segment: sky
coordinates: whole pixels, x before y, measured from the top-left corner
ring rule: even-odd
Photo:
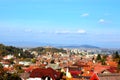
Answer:
[[[120,11],[119,6],[120,0],[0,0],[0,43],[6,43],[9,45],[22,45],[19,43],[24,43],[22,44],[27,45],[27,41],[29,43],[43,43],[61,45],[81,45],[85,44],[92,45],[100,47],[109,48],[120,48],[120,20]]]

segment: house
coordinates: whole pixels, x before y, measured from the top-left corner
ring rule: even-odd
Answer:
[[[60,80],[61,78],[61,74],[62,76],[61,72],[58,72],[54,70],[51,68],[37,68],[35,69],[31,72],[30,77],[29,79],[34,78],[33,80],[35,80],[35,78],[39,78],[46,79],[46,77],[50,79],[51,78],[53,80]]]
[[[14,55],[6,55],[8,56],[4,56],[3,59],[5,60],[14,58]]]
[[[20,61],[19,64],[21,65],[28,66],[32,64],[31,62],[25,61]]]

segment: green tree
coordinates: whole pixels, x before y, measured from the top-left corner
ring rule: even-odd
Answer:
[[[13,59],[9,59],[10,64],[14,64],[14,59],[12,58]]]
[[[36,59],[34,58],[32,59],[31,60],[32,63],[36,63]]]
[[[106,65],[106,61],[105,63],[106,59],[102,58],[101,61],[102,65]]]
[[[14,67],[17,73],[23,73],[25,71],[23,70],[21,65],[16,65],[18,64],[14,65]]]
[[[17,73],[15,73],[11,74],[11,76],[6,80],[22,80]]]
[[[115,58],[119,58],[119,54],[117,50],[115,53]]]
[[[96,61],[100,61],[101,59],[101,55],[99,53],[98,56],[97,55]]]
[[[118,51],[116,51],[113,55],[113,60],[117,62],[119,61],[120,57]]]
[[[0,62],[0,74],[3,74],[4,72],[3,66]]]
[[[9,74],[11,73],[6,73],[3,75],[4,76],[0,78],[0,80],[22,80],[17,73]]]
[[[117,72],[120,72],[120,60],[118,61]]]
[[[102,65],[106,65],[106,61],[107,55],[105,54],[103,54],[101,59],[101,63]]]

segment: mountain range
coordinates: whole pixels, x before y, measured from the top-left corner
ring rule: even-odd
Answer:
[[[3,44],[11,46],[21,47],[25,48],[24,47],[32,48],[37,47],[44,47],[42,46],[46,47],[44,46],[49,46],[61,48],[99,48],[99,47],[91,45],[86,45],[88,44],[84,45],[82,45],[76,44],[78,45],[74,44],[71,45],[67,44],[54,44],[48,43],[36,42],[26,41],[22,41],[18,42],[14,41],[12,42],[4,42]]]
[[[58,46],[61,48],[101,48],[96,46],[90,45],[71,45],[69,46]]]

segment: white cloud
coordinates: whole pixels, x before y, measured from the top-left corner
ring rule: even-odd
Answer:
[[[85,34],[86,32],[87,31],[80,29],[82,30],[74,31],[57,31],[54,33],[59,34]]]
[[[78,30],[77,33],[82,34],[86,33],[86,31],[81,29],[82,30]]]
[[[68,34],[72,32],[68,31],[64,31],[66,30],[62,31],[57,31],[54,33],[59,34]]]
[[[87,13],[81,14],[82,17],[85,17],[90,15]]]
[[[105,20],[103,19],[99,19],[99,23],[105,23]]]

